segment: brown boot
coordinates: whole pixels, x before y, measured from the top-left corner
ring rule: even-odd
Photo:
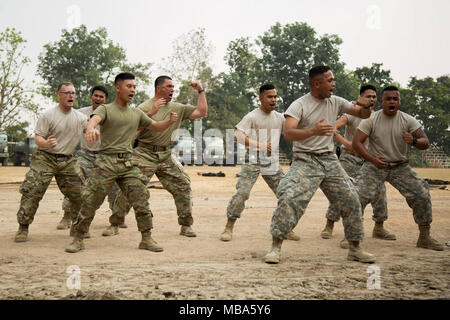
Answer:
[[[196,233],[192,230],[191,226],[181,226],[180,232],[180,236],[181,235],[188,237],[196,237]]]
[[[438,251],[443,251],[444,247],[430,236],[430,225],[419,225],[420,234],[417,243],[417,247],[421,248],[430,249]]]
[[[343,249],[349,249],[349,243],[346,239],[342,239],[344,240],[341,240],[339,246]]]
[[[334,221],[327,219],[326,227],[324,229],[321,233],[321,237],[324,239],[330,239],[332,236],[333,229],[334,225]]]
[[[163,250],[163,248],[158,245],[157,242],[152,239],[150,231],[144,231],[146,232],[142,232],[142,239],[139,245],[139,249],[143,249],[148,250],[155,252],[162,252]]]
[[[220,237],[220,240],[223,241],[228,242],[226,241],[231,241],[232,237],[233,228],[236,221],[236,219],[232,219],[228,218],[227,223],[223,232]]]
[[[19,228],[15,236],[14,242],[26,242],[27,240],[29,225],[25,224],[19,224]]]
[[[278,264],[280,260],[281,252],[281,247],[283,240],[275,237],[273,237],[273,241],[271,250],[266,254],[265,258],[265,262],[269,264]]]
[[[63,218],[61,220],[58,224],[56,228],[58,229],[56,230],[63,230],[67,229],[71,227],[72,221],[69,213],[68,212],[64,212]]]
[[[70,228],[70,237],[75,237],[76,234],[74,229],[74,225],[73,224]],[[91,236],[89,232],[83,234],[83,238],[86,239],[91,238]]]
[[[72,243],[67,247],[66,246],[65,252],[72,253],[76,253],[80,251],[85,249],[85,246],[83,242],[83,236],[76,235],[73,239]]]
[[[288,240],[295,241],[299,241],[300,239],[300,237],[299,236],[295,234],[296,233],[292,231],[288,234],[287,239]]]
[[[119,226],[117,225],[110,225],[103,231],[102,235],[105,236],[113,236],[119,234]]]
[[[348,241],[349,245],[349,250],[347,259],[352,261],[356,261],[364,263],[374,263],[375,261],[375,257],[374,255],[364,251],[359,245],[359,241]]]
[[[383,223],[384,222],[376,222],[374,226],[373,233],[373,238],[381,239],[386,240],[396,240],[396,236],[384,228]]]

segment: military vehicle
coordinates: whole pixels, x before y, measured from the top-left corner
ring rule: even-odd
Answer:
[[[3,166],[7,166],[8,162],[9,155],[8,152],[8,146],[7,135],[4,133],[0,133],[0,162],[1,162]]]
[[[30,164],[32,154],[36,151],[36,145],[34,139],[34,137],[27,137],[21,142],[16,143],[14,149],[12,153],[11,160],[13,162],[14,166],[21,166],[23,162],[24,163],[26,167],[27,166],[31,165]]]

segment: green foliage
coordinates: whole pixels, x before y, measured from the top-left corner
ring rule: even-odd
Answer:
[[[401,103],[401,109],[416,118],[423,124],[425,132],[429,139],[431,144],[436,147],[442,149],[449,155],[450,153],[450,131],[448,130],[450,126],[450,77],[447,75],[435,79],[428,77],[421,79],[414,77],[411,78],[408,84],[408,89],[401,91],[402,102]]]
[[[19,142],[26,138],[28,134],[27,135],[27,130],[26,130],[29,125],[29,122],[25,121],[23,122],[18,122],[17,124],[9,126],[5,128],[5,131],[8,137],[8,141],[13,142]]]
[[[8,28],[0,34],[0,131],[22,124],[19,120],[25,113],[37,114],[39,110],[38,106],[33,101],[34,95],[32,90],[25,88],[23,79],[21,73],[24,67],[30,63],[30,59],[22,54],[25,47],[26,40],[22,38],[21,33],[12,28]]]
[[[357,78],[361,84],[369,84],[374,85],[379,93],[381,93],[382,89],[387,86],[393,84],[393,80],[391,76],[391,70],[382,70],[382,63],[372,63],[371,67],[363,66],[365,67],[356,68],[354,72]]]
[[[134,102],[137,103],[148,98],[145,92],[146,88],[150,81],[150,63],[143,63],[131,64],[126,62],[126,55],[124,49],[107,38],[107,32],[105,28],[101,28],[89,32],[84,24],[70,31],[63,29],[60,41],[44,45],[44,52],[40,54],[37,72],[45,82],[41,89],[42,94],[57,101],[56,93],[58,85],[63,82],[69,81],[73,83],[77,92],[75,107],[82,107],[90,105],[90,89],[96,85],[104,85],[109,91],[109,101],[115,100],[114,77],[121,72],[131,72],[137,76],[137,96]]]

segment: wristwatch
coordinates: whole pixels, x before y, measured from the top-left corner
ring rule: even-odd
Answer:
[[[412,146],[416,145],[418,141],[416,137],[413,137]]]
[[[198,94],[199,94],[205,91],[204,89],[200,90],[199,89]]]

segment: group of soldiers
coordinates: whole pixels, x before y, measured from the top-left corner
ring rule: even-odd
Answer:
[[[319,65],[309,71],[310,92],[292,103],[284,114],[275,111],[277,100],[277,89],[271,84],[262,85],[259,93],[260,107],[248,113],[235,127],[235,139],[249,150],[256,150],[256,157],[247,157],[238,179],[235,192],[227,206],[227,223],[219,240],[231,241],[235,223],[245,208],[245,203],[256,180],[261,175],[278,199],[278,205],[273,214],[270,230],[273,239],[271,248],[265,257],[265,263],[279,263],[284,239],[297,241],[301,239],[293,231],[319,186],[329,200],[326,226],[320,236],[325,239],[331,239],[334,223],[342,217],[345,239],[341,241],[341,248],[348,248],[348,259],[365,263],[375,262],[375,256],[363,250],[360,243],[363,239],[363,212],[368,203],[372,204],[374,222],[373,237],[386,240],[397,239],[383,225],[388,218],[385,181],[389,182],[405,197],[420,231],[417,247],[442,251],[444,247],[430,236],[430,225],[432,220],[431,201],[427,183],[412,170],[407,161],[408,144],[422,150],[429,148],[429,142],[419,122],[409,115],[399,110],[401,100],[399,89],[391,85],[381,91],[381,110],[372,112],[377,100],[377,89],[370,85],[362,85],[359,98],[353,103],[333,95],[335,81],[331,68]],[[66,252],[75,253],[85,248],[83,240],[89,236],[89,228],[97,210],[107,195],[112,214],[109,219],[110,226],[103,231],[104,236],[118,235],[120,228],[126,227],[125,217],[133,206],[138,228],[143,236],[138,248],[158,252],[164,250],[151,236],[153,214],[150,209],[147,185],[154,174],[175,200],[181,236],[197,237],[192,228],[192,193],[189,176],[172,154],[171,147],[174,134],[184,120],[193,120],[207,116],[208,106],[204,89],[197,80],[190,84],[199,94],[197,107],[172,102],[175,85],[169,76],[160,76],[155,81],[155,96],[135,108],[129,106],[136,92],[135,76],[129,73],[121,73],[115,77],[116,101],[107,105],[108,91],[100,85],[91,90],[92,106],[74,110],[75,89],[72,83],[62,83],[58,88],[59,105],[45,112],[39,117],[35,131],[35,140],[38,147],[20,190],[22,196],[18,215],[19,229],[15,237],[15,242],[25,242],[28,237],[28,230],[41,200],[53,176],[65,198],[63,204],[64,215],[57,229],[69,229],[73,240],[66,248]],[[279,142],[281,133],[287,141],[293,141],[293,160],[289,170],[285,175],[279,164]],[[341,143],[344,150],[339,159],[334,152],[334,141]],[[336,131],[346,125],[344,138]],[[73,155],[81,139],[81,149]]]

